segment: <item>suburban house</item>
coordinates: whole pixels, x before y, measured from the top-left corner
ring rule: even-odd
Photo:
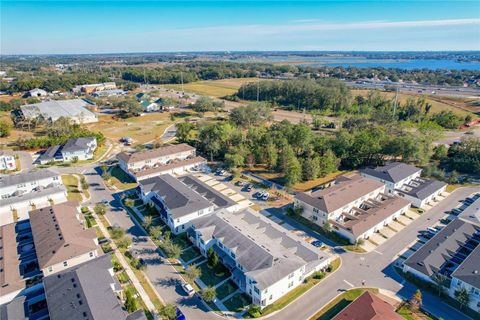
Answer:
[[[175,109],[175,104],[174,104],[172,99],[170,99],[158,98],[155,102],[160,108],[160,110],[165,111],[169,111]]]
[[[141,181],[139,187],[140,195],[144,203],[151,203],[159,210],[161,219],[169,226],[173,233],[178,234],[186,231],[191,224],[191,221],[207,214],[211,213],[218,208],[225,208],[232,211],[236,210],[236,202],[235,202],[219,192],[201,185],[201,181],[197,180],[193,177],[184,177],[182,181],[168,174],[166,174]]]
[[[39,275],[39,271],[31,229],[28,220],[8,224],[0,226],[0,306],[11,301],[18,296],[35,290],[34,286],[27,287],[26,282],[30,279]]]
[[[39,268],[45,276],[51,275],[95,258],[103,254],[98,242],[95,228],[85,229],[84,224],[80,217],[80,213],[78,209],[79,203],[72,201],[30,211],[30,222]]]
[[[204,166],[207,160],[202,157],[196,156],[196,149],[188,144],[178,144],[176,145],[166,145],[156,149],[148,150],[132,153],[121,152],[117,156],[120,168],[137,181],[139,181],[164,174],[181,174],[192,168]]]
[[[110,255],[105,255],[82,263],[53,275],[45,277],[43,281],[49,317],[52,320],[62,320],[66,319],[75,320],[93,319],[94,320],[145,320],[147,319],[144,313],[141,309],[131,314],[124,310],[121,301],[123,299],[122,288],[115,276]]]
[[[423,208],[429,203],[434,200],[445,191],[447,184],[440,181],[421,178],[421,169],[415,167],[404,163],[394,162],[387,165],[374,168],[368,168],[361,170],[361,175],[365,177],[379,181],[385,184],[387,189],[388,193],[398,195],[406,199],[411,202],[414,207]]]
[[[302,216],[318,225],[323,226],[328,222],[334,231],[347,239],[352,243],[356,243],[360,239],[366,239],[410,208],[409,202],[394,195],[386,193],[386,188],[383,183],[357,175],[358,174],[339,176],[331,186],[311,192],[297,193],[294,202],[295,208],[302,208]]]
[[[475,311],[480,312],[480,199],[478,199],[468,207],[455,219],[428,241],[414,253],[403,262],[403,271],[411,274],[427,282],[435,283],[434,277],[438,276],[445,279],[444,284],[449,295],[454,298],[457,291],[464,287],[470,294],[470,300],[469,307]]]
[[[353,320],[351,319],[360,320],[402,320],[404,318],[395,312],[394,307],[375,294],[369,291],[366,291],[347,306],[331,320]]]
[[[146,93],[140,92],[141,93],[137,93],[135,96],[135,97],[137,100],[137,101],[141,102],[140,101],[148,99],[149,97]]]
[[[32,208],[39,208],[49,206],[51,201],[58,203],[66,201],[67,192],[61,181],[59,174],[48,169],[33,170],[14,175],[0,176],[0,197],[1,201],[0,208],[0,223],[1,225],[13,222],[12,211],[16,211],[18,221],[28,219],[28,211]]]
[[[70,139],[63,145],[59,145],[53,146],[49,148],[42,153],[37,160],[38,163],[43,164],[59,161],[65,161],[63,162],[82,160],[88,160],[93,159],[95,151],[97,147],[97,142],[95,137],[82,137],[80,138],[74,138]]]
[[[37,88],[31,90],[29,90],[26,95],[26,96],[31,97],[44,97],[48,95],[48,94],[45,90]]]
[[[241,290],[251,297],[254,304],[264,307],[274,302],[301,284],[305,278],[317,271],[325,270],[329,265],[332,259],[331,255],[312,246],[287,230],[252,210],[248,209],[234,213],[221,208],[214,213],[192,221],[192,226],[188,231],[189,238],[199,249],[205,257],[210,248],[216,252],[221,262],[231,271],[233,280]]]
[[[89,94],[95,92],[107,90],[112,90],[117,89],[115,82],[104,82],[106,83],[91,84],[87,84],[75,86],[72,90],[73,93],[85,93]]]
[[[19,112],[15,115],[25,120],[34,120],[40,117],[48,121],[54,122],[61,117],[69,118],[72,122],[81,124],[86,123],[98,122],[97,116],[86,107],[93,107],[93,105],[85,100],[81,99],[70,99],[68,100],[53,100],[43,101],[39,103],[25,105],[21,106]]]
[[[17,169],[16,166],[15,156],[13,150],[7,149],[5,150],[0,150],[0,171],[4,171],[2,170],[8,171]]]
[[[146,100],[140,102],[140,106],[141,106],[144,112],[152,112],[159,111],[160,109],[159,105],[153,102],[148,101]]]

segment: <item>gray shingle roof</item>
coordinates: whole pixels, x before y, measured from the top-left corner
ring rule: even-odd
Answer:
[[[407,194],[415,198],[422,200],[427,198],[435,192],[439,190],[447,185],[446,183],[441,181],[435,180],[426,179],[422,178],[423,179],[416,179],[411,181],[406,185],[402,186],[402,188],[395,190],[402,193]],[[405,191],[405,187],[411,188],[409,191]],[[418,184],[418,186],[414,186],[413,184]]]
[[[84,150],[88,150],[89,148],[89,144],[96,140],[95,137],[83,137],[79,138],[76,138],[70,139],[63,145],[62,152],[72,152]]]
[[[23,172],[19,174],[11,175],[0,176],[0,188],[31,182],[53,177],[57,176],[59,174],[49,169],[42,169],[40,170],[32,170],[27,172]]]
[[[328,253],[317,250],[312,246],[259,214],[249,209],[236,213],[231,213],[223,209],[215,212],[214,214],[197,219],[192,222],[195,229],[202,234],[202,238],[209,241],[213,236],[235,253],[235,258],[245,271],[246,275],[254,279],[257,283],[257,287],[261,289],[270,286],[304,265],[310,269],[314,266],[324,263],[331,257]]]
[[[462,245],[466,243],[480,228],[472,224],[460,219],[455,219],[433,237],[408,258],[405,260],[404,264],[430,277],[435,273],[441,271],[449,259],[460,249]]]
[[[477,246],[474,250],[458,267],[452,274],[452,277],[455,277],[468,284],[476,288],[480,289],[480,246]]]
[[[471,223],[475,224],[480,227],[480,198],[477,199],[477,200],[466,208],[464,210],[462,213],[460,213],[458,217],[462,219]]]
[[[384,166],[380,166],[374,169],[372,168],[366,168],[360,171],[363,173],[383,180],[391,182],[396,183],[422,170],[416,167],[403,163],[398,162],[394,162]]]
[[[143,180],[139,183],[145,193],[154,192],[158,197],[162,198],[165,204],[169,210],[173,218],[179,218],[202,209],[205,209],[213,206],[213,204],[179,180],[169,174],[166,174]]]
[[[191,175],[187,175],[179,178],[179,180],[211,202],[218,208],[224,208],[232,206],[236,204],[236,202],[220,192],[212,188],[197,178]]]
[[[103,256],[68,269],[64,271],[44,278],[43,280],[49,313],[51,320],[62,320],[66,319],[73,320],[93,319],[97,320],[118,320],[127,319],[127,312],[124,311],[112,288],[111,284],[118,285],[116,279],[112,277],[108,270],[112,268],[111,255],[105,255]]]
[[[29,319],[26,308],[25,304],[26,296],[17,297],[7,304],[0,305],[0,319],[5,320],[27,320]]]

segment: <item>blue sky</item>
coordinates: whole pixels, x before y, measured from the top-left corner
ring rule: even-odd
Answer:
[[[480,1],[232,1],[45,1],[24,1],[0,0],[1,54],[150,52],[250,50],[480,50]]]

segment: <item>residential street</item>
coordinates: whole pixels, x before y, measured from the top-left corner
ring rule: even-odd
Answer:
[[[360,287],[363,279],[366,287],[377,287],[391,291],[405,299],[409,298],[417,287],[405,282],[394,270],[390,265],[397,258],[397,254],[403,249],[417,239],[418,231],[431,225],[444,216],[444,212],[456,206],[460,200],[477,190],[473,186],[456,190],[450,196],[417,219],[374,251],[364,254],[341,251],[337,252],[343,261],[340,269],[304,295],[281,311],[264,317],[270,319],[308,319],[338,294],[353,287]],[[145,272],[159,294],[166,302],[173,303],[179,306],[189,319],[211,319],[220,316],[213,312],[209,312],[203,304],[196,298],[187,298],[180,286],[182,280],[177,271],[160,257],[154,244],[145,235],[140,227],[135,224],[123,208],[121,208],[120,203],[105,186],[102,179],[91,165],[85,169],[84,173],[90,185],[92,197],[88,203],[93,204],[105,199],[110,202],[111,207],[106,216],[112,225],[117,224],[126,230],[128,234],[141,240],[135,242],[132,249],[137,250],[148,266]],[[425,309],[438,317],[445,319],[470,319],[441,301],[438,297],[424,292],[423,301]],[[64,168],[60,171],[71,169],[78,172],[82,170],[78,168]]]

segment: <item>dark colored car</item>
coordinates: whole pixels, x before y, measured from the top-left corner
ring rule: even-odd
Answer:
[[[245,186],[245,190],[248,192],[250,192],[253,188],[252,184],[248,184]]]
[[[176,311],[176,320],[186,320],[186,317],[185,316],[179,308],[177,306]]]
[[[319,241],[320,240],[316,240],[310,243],[312,244],[312,245],[316,247],[320,247],[323,246],[323,242]]]

